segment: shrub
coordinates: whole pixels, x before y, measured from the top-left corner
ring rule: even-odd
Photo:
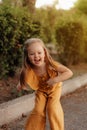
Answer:
[[[75,64],[79,62],[80,61],[80,57],[81,47],[83,43],[84,32],[82,23],[80,21],[70,20],[72,19],[68,20],[70,19],[67,20],[63,19],[65,20],[61,20],[60,23],[58,20],[58,23],[56,27],[56,34],[57,46],[59,54],[59,59],[65,64]]]
[[[14,76],[15,73],[18,66],[20,66],[22,61],[22,52],[23,44],[26,39],[31,37],[35,37],[40,35],[40,24],[38,23],[34,23],[31,18],[30,14],[24,8],[20,9],[18,7],[16,8],[8,6],[4,5],[6,6],[1,6],[0,13],[0,33],[0,63],[1,61],[0,68],[1,68],[0,72],[0,77],[3,77],[7,75]]]

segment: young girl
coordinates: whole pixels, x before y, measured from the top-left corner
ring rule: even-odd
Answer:
[[[63,81],[71,77],[72,75],[72,71],[66,67],[55,61],[52,58],[44,45],[43,41],[37,38],[30,38],[32,39],[28,39],[25,43],[24,54],[24,62],[22,70],[20,77],[20,82],[18,86],[18,89],[24,89],[28,90],[29,87],[36,91],[35,106],[32,111],[27,121],[25,128],[25,130],[45,130],[46,116],[46,112],[47,112],[51,130],[64,130],[64,117],[62,108],[60,103],[61,89],[62,81]]]

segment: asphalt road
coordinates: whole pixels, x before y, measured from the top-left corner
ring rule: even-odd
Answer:
[[[87,130],[87,86],[83,87],[76,91],[71,94],[69,94],[65,96],[64,95],[61,99],[62,106],[64,111],[65,121],[65,130]],[[8,124],[3,124],[5,125],[1,126],[1,129],[0,130],[24,130],[24,124],[26,120],[26,118],[24,114],[23,117],[20,119],[14,121]],[[50,130],[49,124],[47,121],[46,130]]]

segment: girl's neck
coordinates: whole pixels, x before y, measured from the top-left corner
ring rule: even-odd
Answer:
[[[36,70],[41,70],[45,69],[46,65],[45,61],[43,64],[44,65],[38,66],[34,66],[33,69]]]
[[[42,75],[42,74],[46,73],[46,63],[45,63],[41,66],[34,66],[33,68],[34,72],[38,75]]]

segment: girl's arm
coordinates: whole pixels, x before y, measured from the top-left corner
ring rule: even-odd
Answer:
[[[68,68],[63,65],[59,64],[58,67],[58,71],[59,75],[58,76],[48,80],[47,83],[49,86],[52,86],[53,84],[61,82],[70,78],[73,74],[73,72]]]
[[[29,91],[30,90],[28,85],[22,87],[20,83],[20,81],[17,85],[17,90],[19,91],[24,90]]]
[[[16,87],[18,91],[21,91],[22,88],[21,87],[20,82],[19,82]]]

